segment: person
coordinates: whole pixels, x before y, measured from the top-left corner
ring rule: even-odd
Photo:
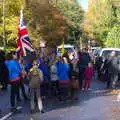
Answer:
[[[8,73],[9,75],[8,71],[5,61],[5,55],[2,53],[0,53],[0,81],[3,87],[2,86],[2,90],[7,90],[8,80]]]
[[[21,101],[20,93],[20,89],[21,89],[23,97],[25,101],[28,101],[28,98],[25,91],[24,83],[23,79],[24,80],[27,73],[26,73],[23,61],[22,57],[19,61],[22,72],[21,79],[19,83],[19,87],[18,98],[17,96],[18,101]]]
[[[78,81],[79,83],[78,78],[78,74],[74,71],[72,71],[71,78],[70,82],[71,80],[70,84],[70,95],[71,99],[76,100],[78,100],[78,92],[77,94],[79,86],[79,85]]]
[[[7,61],[6,65],[7,65],[9,73],[9,81],[11,86],[10,95],[11,110],[13,112],[17,111],[16,106],[17,108],[17,104],[16,101],[17,103],[17,98],[19,90],[19,84],[21,76],[21,72],[22,72],[20,65],[17,59],[18,59],[17,56],[16,52],[13,51],[11,54],[11,60]]]
[[[59,100],[61,101],[62,100],[66,100],[69,96],[69,86],[70,80],[69,75],[70,71],[69,73],[70,69],[70,66],[68,62],[66,57],[63,57],[62,61],[58,63],[60,64],[57,65],[58,73],[59,80],[60,86],[60,93]]]
[[[50,68],[50,72],[51,84],[51,89],[52,95],[57,96],[58,96],[59,88],[58,74],[58,72],[56,64],[56,60],[53,60],[52,64]]]
[[[93,68],[91,63],[88,63],[88,65],[85,70],[84,75],[84,85],[83,90],[90,90],[90,84],[93,77]]]
[[[48,65],[46,61],[44,59],[42,63],[41,61],[41,65],[40,63],[38,68],[43,72],[44,79],[41,84],[42,93],[41,93],[43,97],[44,97],[49,94],[49,86],[50,78]]]
[[[119,73],[120,69],[120,64],[119,59],[116,55],[116,52],[114,51],[113,50],[106,60],[104,64],[104,67],[103,67],[106,72],[107,75],[108,73],[107,77],[108,76],[107,84],[107,88],[115,88],[116,84],[118,80]]]
[[[102,80],[101,79],[102,73],[101,68],[102,70],[103,58],[101,56],[97,56],[96,59],[96,64],[95,64],[98,75],[98,79]]]
[[[35,112],[35,97],[36,95],[37,105],[38,103],[38,108],[40,113],[44,113],[43,108],[42,99],[41,98],[40,87],[40,83],[43,81],[44,77],[43,79],[43,74],[41,70],[39,69],[38,68],[37,62],[34,60],[33,62],[33,66],[30,70],[30,77],[31,75],[30,79],[31,77],[29,85],[30,87],[30,112],[33,113]]]
[[[83,51],[79,52],[79,59],[78,63],[79,69],[79,77],[80,89],[82,89],[84,76],[82,75],[84,75],[84,71],[87,66],[90,61],[91,63],[91,59],[88,53],[86,48],[84,48]]]
[[[0,83],[0,91],[1,93],[2,86]],[[2,112],[0,108],[0,114]]]

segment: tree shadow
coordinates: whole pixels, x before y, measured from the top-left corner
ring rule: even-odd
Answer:
[[[69,108],[76,106],[84,106],[84,104],[88,101],[98,97],[111,96],[111,90],[105,89],[105,86],[103,82],[98,81],[94,81],[93,83],[93,87],[91,91],[83,91],[79,90],[78,97],[79,95],[79,100],[68,100],[65,102],[60,103],[59,101],[54,99],[55,98],[51,99],[47,99],[44,104],[46,105],[44,105],[46,112],[49,112],[58,109],[56,110],[60,109]]]

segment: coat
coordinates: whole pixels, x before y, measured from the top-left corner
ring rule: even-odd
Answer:
[[[49,80],[50,75],[49,77],[49,71],[48,67],[45,63],[41,63],[39,66],[39,68],[43,73],[44,78],[44,82],[48,81],[46,82],[50,81]]]
[[[18,61],[16,60],[11,60],[6,63],[9,73],[9,82],[15,82],[20,80],[21,78],[21,76],[22,70]]]
[[[64,63],[60,62],[57,66],[58,71],[58,75],[60,83],[68,83],[70,79],[69,76],[70,67],[69,64]]]
[[[88,53],[82,53],[79,57],[79,68],[84,69],[86,68],[88,64],[91,60],[91,59]]]
[[[40,88],[40,83],[43,81],[44,77],[43,79],[43,75],[42,71],[37,68],[38,67],[33,66],[30,70],[30,80],[29,84],[30,88]]]
[[[51,66],[50,73],[51,81],[57,81],[58,79],[58,73],[56,64],[54,64]]]
[[[105,69],[107,69],[108,73],[113,74],[118,74],[119,72],[120,67],[119,58],[115,56],[111,56],[106,60],[105,65]]]
[[[85,78],[84,76],[85,80],[88,79],[86,80],[91,80],[93,76],[93,67],[86,67],[84,74]]]
[[[5,63],[6,62],[1,62],[0,65],[0,82],[3,82],[8,83],[9,78],[9,74],[7,66]]]

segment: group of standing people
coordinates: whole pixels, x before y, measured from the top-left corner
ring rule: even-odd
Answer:
[[[67,53],[60,57],[55,56],[53,57],[41,57],[39,56],[30,63],[25,62],[22,58],[19,58],[16,52],[12,52],[6,56],[2,62],[0,62],[1,71],[0,75],[6,74],[7,78],[2,78],[2,76],[0,78],[0,82],[2,86],[6,89],[7,89],[7,84],[9,83],[11,87],[10,94],[11,111],[17,111],[17,106],[19,101],[21,101],[20,89],[21,89],[23,97],[25,101],[29,101],[30,99],[30,112],[33,113],[35,112],[35,108],[36,102],[40,113],[44,113],[43,104],[44,100],[43,98],[47,95],[51,95],[52,97],[56,97],[60,101],[65,101],[68,99],[78,99],[77,92],[79,88],[83,90],[89,90],[91,81],[93,76],[93,69],[90,56],[89,55],[86,48],[82,51],[78,53],[79,56],[78,59],[74,58],[74,55],[72,60],[71,61]],[[6,72],[3,72],[2,64],[4,64]],[[27,92],[26,94],[26,88],[27,86]],[[6,80],[3,82],[1,81]]]

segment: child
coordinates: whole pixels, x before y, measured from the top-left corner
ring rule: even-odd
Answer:
[[[56,60],[54,60],[51,66],[50,70],[51,84],[51,88],[52,92],[51,90],[53,96],[58,96],[58,94],[57,94],[59,90],[59,84],[58,77],[58,73],[56,64]]]
[[[85,70],[84,75],[84,81],[85,79],[84,84],[84,88],[83,89],[85,90],[87,90],[85,89],[90,90],[90,84],[93,77],[93,68],[91,63],[88,63],[88,65]]]
[[[30,105],[31,109],[31,113],[34,113],[35,107],[35,95],[36,97],[38,106],[40,113],[44,113],[43,108],[41,96],[40,91],[40,84],[42,80],[43,82],[43,75],[42,71],[38,69],[37,62],[35,61],[33,61],[33,66],[30,70],[30,75],[31,77],[29,85],[30,87],[30,94],[31,94],[30,98],[31,96],[30,100],[31,98]]]

